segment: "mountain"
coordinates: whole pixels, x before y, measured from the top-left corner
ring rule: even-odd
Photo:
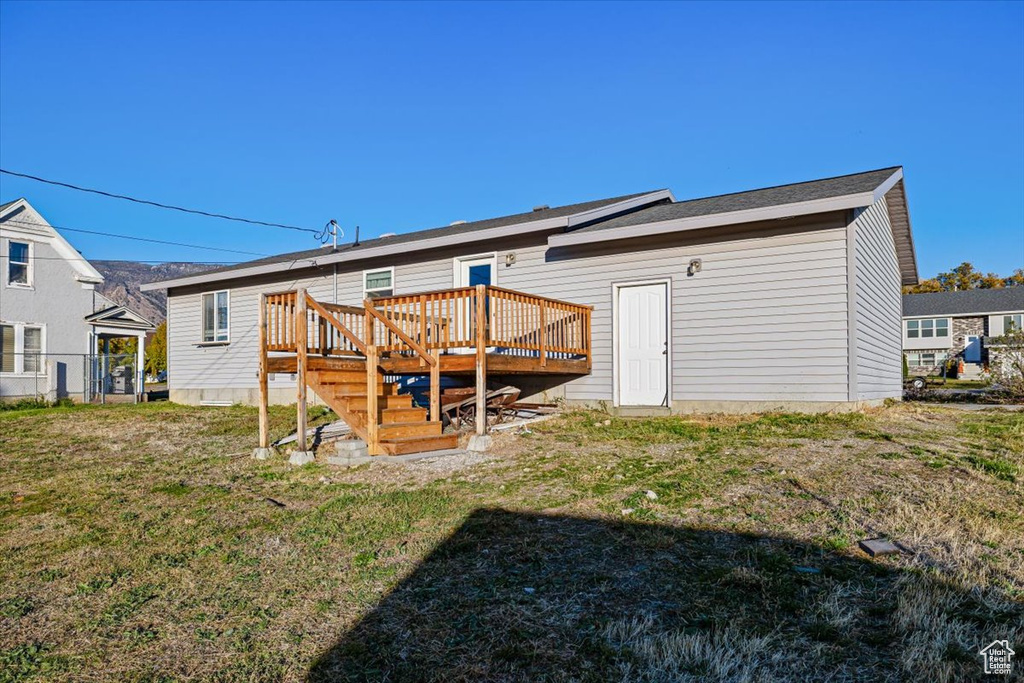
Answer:
[[[98,291],[104,296],[118,304],[126,306],[157,325],[166,318],[166,294],[163,290],[144,292],[140,291],[140,285],[149,282],[186,276],[208,270],[214,266],[185,263],[176,263],[150,264],[128,261],[115,261],[91,260],[90,262],[104,277],[104,282],[98,286]]]

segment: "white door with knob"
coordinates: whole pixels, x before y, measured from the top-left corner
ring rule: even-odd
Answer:
[[[625,406],[668,406],[668,282],[651,284],[625,285],[617,287],[617,340],[618,404]]]

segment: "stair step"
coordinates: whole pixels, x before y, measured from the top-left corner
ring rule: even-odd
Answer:
[[[310,371],[311,375],[315,375],[320,382],[325,383],[333,383],[346,382],[361,383],[365,385],[366,381],[366,374],[365,370],[358,371],[354,370],[320,370],[318,371]],[[378,384],[383,383],[383,376],[378,376]]]
[[[359,383],[343,383],[323,382],[321,383],[325,390],[333,392],[335,396],[341,397],[346,396],[367,395],[367,387],[365,382]],[[377,396],[394,395],[398,394],[396,385],[390,384],[382,385],[378,384]]]
[[[385,408],[380,411],[380,424],[390,424],[416,422],[424,421],[427,413],[426,409],[414,407],[406,408]]]
[[[458,433],[451,433],[427,437],[405,437],[393,438],[381,441],[381,447],[387,455],[395,455],[451,449],[456,448],[458,444]]]
[[[405,437],[419,437],[436,436],[441,435],[442,429],[442,424],[438,421],[423,421],[419,422],[415,422],[384,424],[378,427],[378,435],[381,440],[386,440]]]
[[[405,408],[412,407],[412,396],[409,394],[378,396],[378,409],[391,408]],[[361,395],[355,395],[338,398],[341,400],[347,401],[348,411],[361,411],[365,412],[367,408],[367,397],[365,394]]]

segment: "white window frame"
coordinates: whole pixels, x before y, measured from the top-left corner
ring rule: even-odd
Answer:
[[[0,377],[41,377],[47,374],[46,364],[47,344],[47,335],[45,323],[20,322],[0,320],[0,325],[14,327],[14,372],[0,372]],[[40,329],[40,361],[38,371],[25,371],[25,328]]]
[[[943,359],[943,353],[936,351],[910,351],[906,352],[908,368],[929,368],[941,366]],[[933,357],[933,363],[923,363],[923,357],[927,355]]]
[[[231,339],[230,319],[231,303],[231,289],[219,289],[201,293],[200,299],[200,345],[204,346],[223,345],[229,344]],[[226,337],[222,340],[216,339],[217,333],[217,317],[216,296],[221,293],[226,293],[227,301],[227,317],[225,331]],[[209,295],[214,297],[214,308],[213,333],[214,339],[210,340],[205,340],[205,297]]]
[[[1009,322],[1018,330],[1022,329],[1022,325],[1024,325],[1024,314],[1019,313],[1015,314],[1003,314],[1003,334],[1010,334],[1010,328],[1007,323]]]
[[[364,270],[362,274],[363,296],[363,300],[370,298],[371,293],[387,289],[391,289],[391,297],[397,294],[396,289],[395,268],[392,266]],[[391,279],[391,286],[388,288],[380,288],[368,289],[366,285],[367,283],[367,276],[371,274],[384,272],[385,271],[389,272]]]
[[[905,320],[904,325],[904,334],[906,339],[949,339],[951,335],[951,320],[947,317],[937,317],[933,318],[918,318]],[[944,321],[946,332],[942,336],[936,333],[939,321]],[[925,321],[931,324],[930,330],[933,333],[929,335],[923,335]],[[911,334],[910,323],[916,324],[915,334]]]
[[[16,239],[8,237],[5,244],[3,253],[5,264],[3,276],[5,284],[8,288],[21,289],[34,289],[34,256],[35,246],[33,241],[27,240]],[[13,262],[11,258],[10,251],[12,243],[28,245],[28,252],[26,265],[27,277],[27,283],[16,283],[11,281],[10,276],[10,268]]]

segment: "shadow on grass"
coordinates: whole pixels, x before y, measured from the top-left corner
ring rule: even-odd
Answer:
[[[788,540],[647,524],[478,509],[405,580],[312,666],[307,681],[499,681],[858,680],[914,680],[926,671],[901,671],[901,642],[911,635],[896,628],[896,597],[924,578]],[[964,680],[982,672],[972,643],[943,645],[928,665],[938,667],[931,679]],[[978,639],[998,632],[976,625]],[[915,641],[918,647],[930,647],[927,637]]]

